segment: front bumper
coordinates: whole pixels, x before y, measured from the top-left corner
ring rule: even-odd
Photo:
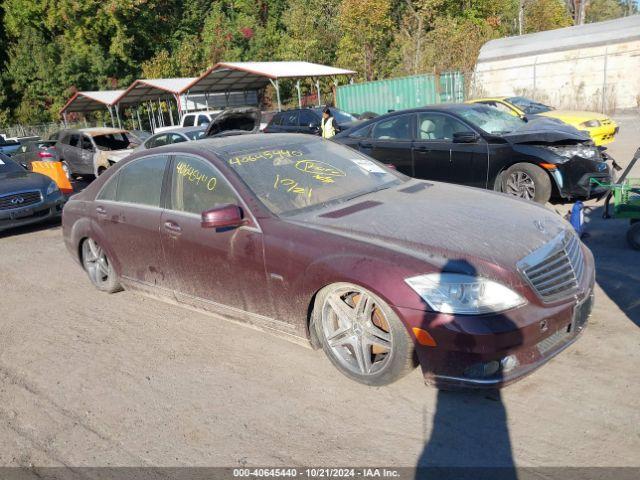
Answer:
[[[531,302],[524,306],[501,314],[477,316],[456,316],[396,307],[397,311],[411,332],[414,326],[426,330],[436,342],[436,346],[421,345],[414,336],[417,357],[421,365],[426,383],[445,389],[466,388],[500,388],[516,381],[534,371],[573,343],[585,328],[593,307],[593,291],[595,280],[593,265],[590,261],[580,292],[576,297],[549,305],[538,304]]]
[[[60,217],[62,212],[63,207],[66,200],[62,194],[58,195],[50,196],[44,200],[36,204],[25,207],[8,210],[0,210],[0,231],[46,221]]]
[[[603,159],[602,161],[587,159],[580,157],[575,157],[564,163],[556,165],[556,169],[561,178],[559,178],[551,172],[551,176],[554,180],[561,197],[566,198],[575,198],[586,199],[594,197],[598,197],[608,192],[607,187],[600,187],[590,182],[590,179],[593,178],[604,184],[608,184],[612,182],[612,166]]]

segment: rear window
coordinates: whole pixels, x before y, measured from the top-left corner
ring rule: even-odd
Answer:
[[[205,130],[198,130],[200,131],[196,131],[184,132],[184,134],[191,140],[197,140],[202,139],[205,133]]]
[[[122,132],[115,133],[95,136],[92,138],[99,149],[104,151],[117,150],[121,150],[129,148],[133,146],[132,142],[126,134]]]

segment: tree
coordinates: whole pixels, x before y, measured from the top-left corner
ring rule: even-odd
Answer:
[[[585,17],[585,22],[590,23],[614,19],[624,16],[625,12],[625,6],[618,0],[590,0],[586,8]]]
[[[393,25],[390,15],[391,9],[390,0],[342,0],[339,11],[339,24],[342,34],[338,47],[338,63],[346,68],[351,68],[359,72],[364,80],[373,80],[382,76],[387,70],[385,63],[385,51],[391,40],[390,32]]]
[[[531,33],[565,27],[573,25],[573,21],[564,3],[560,0],[530,0],[525,3],[524,14],[525,33]]]

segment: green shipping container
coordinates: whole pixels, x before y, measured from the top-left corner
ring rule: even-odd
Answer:
[[[418,107],[436,103],[457,102],[464,102],[464,76],[459,72],[447,72],[439,75],[427,74],[396,78],[371,82],[339,86],[337,90],[337,107],[347,112],[359,114],[366,112],[373,112],[379,114],[386,113],[391,110],[399,110]]]

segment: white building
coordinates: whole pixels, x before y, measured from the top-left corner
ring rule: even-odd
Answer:
[[[610,112],[627,109],[640,109],[640,14],[619,19],[488,41],[480,51],[470,92],[472,97],[524,95],[559,108],[564,108]]]

